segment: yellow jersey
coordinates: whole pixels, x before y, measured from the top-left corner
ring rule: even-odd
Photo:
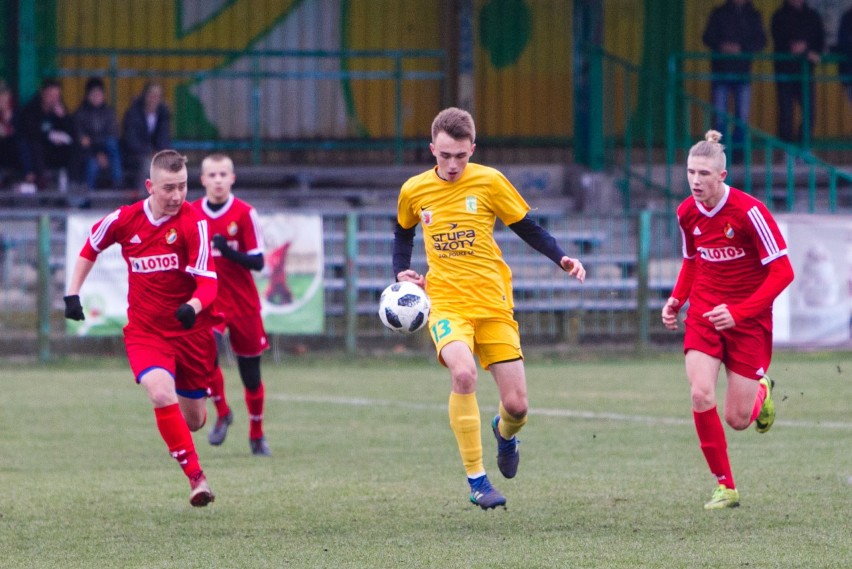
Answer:
[[[439,313],[443,307],[473,317],[486,317],[498,310],[512,310],[513,306],[510,268],[506,263],[494,238],[494,227],[497,217],[508,226],[524,218],[530,207],[512,184],[496,169],[469,162],[460,178],[452,183],[441,179],[434,168],[411,178],[401,187],[398,203],[398,223],[408,230],[420,222],[424,240],[428,270],[426,287],[434,310]]]

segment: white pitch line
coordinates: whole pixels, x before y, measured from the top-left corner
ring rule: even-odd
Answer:
[[[446,412],[446,404],[434,404],[392,400],[352,397],[320,396],[305,396],[281,394],[267,394],[267,398],[289,402],[342,405],[357,407],[393,407],[407,409]],[[692,425],[693,421],[686,418],[659,417],[602,412],[596,412],[565,409],[541,408],[533,408],[529,414],[533,416],[543,416],[582,419],[589,420],[605,420],[632,423],[639,423],[651,425]],[[832,421],[807,421],[777,420],[775,424],[787,427],[833,429],[847,429],[852,430],[852,423]]]

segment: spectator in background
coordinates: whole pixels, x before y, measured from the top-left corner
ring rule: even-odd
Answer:
[[[21,164],[25,182],[43,188],[47,185],[47,175],[49,170],[59,170],[59,189],[64,192],[68,174],[71,169],[74,149],[74,125],[62,99],[61,84],[55,79],[48,78],[43,81],[39,90],[22,109],[19,118],[18,129]]]
[[[714,54],[729,55],[746,55],[762,51],[766,46],[767,41],[761,15],[754,7],[751,0],[727,0],[725,3],[715,8],[711,14],[703,35],[703,42]],[[749,123],[751,90],[750,77],[752,62],[750,58],[724,58],[718,59],[714,57],[711,64],[713,78],[711,87],[713,104],[716,110],[715,127],[720,132],[727,133],[727,119],[729,101],[733,103],[733,113],[741,123]],[[733,153],[736,158],[741,155],[744,136],[744,130],[741,124],[735,124],[733,131]]]
[[[127,169],[133,175],[132,182],[137,190],[142,188],[148,173],[148,163],[155,153],[171,146],[171,113],[163,101],[163,87],[156,83],[148,83],[126,112],[123,119],[122,148]]]
[[[838,70],[848,98],[852,103],[852,6],[842,14],[838,28],[837,39],[837,52],[844,56],[845,60],[841,61],[838,65]]]
[[[803,83],[801,78],[804,61],[808,79],[808,106],[809,120],[807,126],[809,136],[813,131],[813,125],[815,121],[815,91],[812,79],[815,64],[819,63],[825,47],[825,28],[820,14],[806,4],[805,0],[784,0],[783,5],[772,15],[771,28],[775,54],[785,56],[795,55],[794,59],[777,59],[774,64],[776,76],[778,111],[778,136],[783,140],[789,142],[801,142],[803,138],[804,120],[795,134],[793,125],[795,105],[798,104],[804,117],[805,112]]]
[[[74,114],[74,119],[82,155],[82,164],[85,183],[88,189],[95,189],[100,171],[108,169],[113,188],[121,188],[124,183],[118,137],[118,124],[114,109],[106,103],[103,79],[93,77],[87,80],[85,87],[85,97]]]
[[[19,169],[18,154],[18,146],[15,127],[15,118],[14,100],[12,90],[4,81],[0,79],[0,186],[4,183],[6,179],[15,175]]]

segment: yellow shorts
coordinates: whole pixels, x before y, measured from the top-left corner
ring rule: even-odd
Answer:
[[[453,341],[463,341],[477,357],[483,369],[487,369],[492,363],[522,359],[523,355],[521,350],[518,324],[509,313],[487,318],[472,318],[453,312],[446,311],[439,313],[432,311],[429,320],[429,329],[436,348],[439,363],[445,365],[440,355],[444,346]]]

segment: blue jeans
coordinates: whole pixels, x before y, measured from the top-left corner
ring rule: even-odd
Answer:
[[[712,83],[712,103],[716,111],[713,127],[724,135],[728,134],[727,114],[732,114],[743,123],[748,123],[750,110],[751,88],[749,83],[730,81]],[[744,139],[744,128],[735,122],[732,137],[733,148],[741,150]],[[729,100],[733,101],[734,108],[732,113],[727,112]]]
[[[89,189],[94,189],[96,185],[97,179],[101,168],[96,156],[100,152],[106,153],[108,159],[112,185],[116,188],[121,188],[124,184],[124,176],[122,168],[118,139],[112,137],[105,140],[87,151],[85,161],[85,180],[86,184]]]

